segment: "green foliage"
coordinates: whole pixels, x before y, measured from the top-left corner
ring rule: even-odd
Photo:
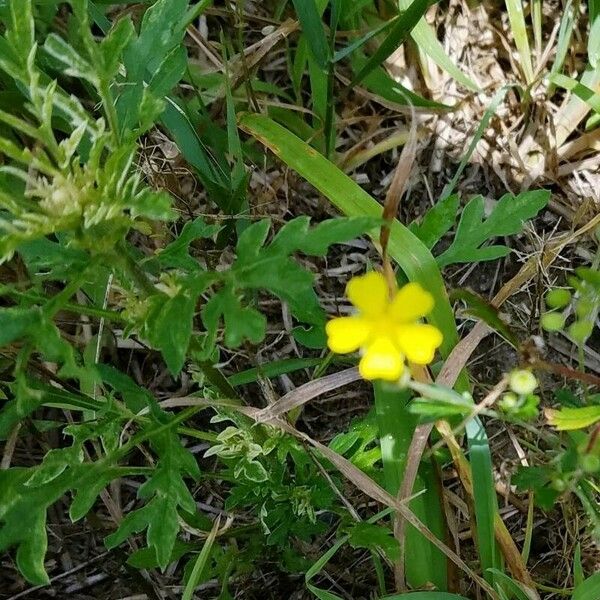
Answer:
[[[194,456],[182,446],[177,436],[172,431],[156,432],[152,439],[152,446],[159,458],[153,474],[139,489],[138,496],[148,502],[141,508],[130,512],[121,523],[118,529],[106,539],[107,548],[113,548],[121,543],[133,533],[147,529],[146,540],[149,547],[155,550],[158,564],[164,568],[169,563],[179,529],[178,508],[192,514],[196,511],[195,501],[183,479],[186,474],[196,480],[199,476],[200,472]]]
[[[75,523],[105,504],[115,523],[105,542],[110,550],[132,539],[139,548],[126,561],[133,569],[162,569],[179,561],[185,599],[204,581],[219,580],[221,600],[234,597],[227,587],[268,561],[284,571],[304,574],[307,589],[320,599],[337,600],[341,597],[313,583],[339,549],[371,557],[382,597],[387,597],[385,567],[399,559],[403,545],[395,538],[391,508],[373,516],[371,504],[361,502],[348,511],[345,471],[298,438],[246,417],[259,405],[258,388],[270,403],[292,372],[295,386],[357,357],[334,358],[324,350],[326,313],[314,283],[327,287],[325,261],[331,247],[367,234],[379,240],[382,205],[336,166],[338,113],[347,119],[345,100],[367,94],[376,102],[447,112],[452,108],[403,88],[383,65],[410,34],[418,46],[410,51],[428,55],[467,89],[478,89],[447,57],[433,30],[423,19],[429,2],[400,0],[401,12],[371,0],[295,0],[273,8],[280,31],[262,31],[264,40],[250,49],[244,43],[259,30],[249,26],[243,2],[207,13],[211,37],[199,58],[189,41],[203,42],[192,26],[211,4],[210,0],[152,0],[147,2],[0,0],[0,386],[0,440],[7,443],[0,475],[0,552],[14,552],[19,573],[32,585],[47,585],[47,511],[59,501]],[[461,198],[451,193],[508,88],[497,91],[455,175],[431,210],[408,227],[393,221],[388,252],[408,280],[421,283],[436,299],[430,319],[445,335],[440,356],[447,359],[459,338],[441,267],[505,257],[510,249],[492,240],[516,234],[547,205],[548,193],[538,190],[501,198],[487,215],[482,195],[467,202],[450,245],[435,259],[432,251],[454,228]],[[327,449],[372,480],[362,491],[398,494],[416,425],[445,419],[457,422],[474,413],[465,372],[454,389],[412,381],[408,389],[376,388],[375,410],[332,436]],[[593,497],[600,466],[600,448],[593,428],[600,419],[597,396],[586,389],[556,395],[564,406],[545,414],[558,431],[541,438],[549,463],[521,470],[513,481],[522,489],[534,489],[536,502],[547,511],[562,494],[575,493],[598,528],[600,516]],[[479,571],[503,594],[520,597],[521,588],[503,573],[494,539],[497,509],[489,444],[481,420],[470,417],[467,426]],[[600,303],[598,269],[580,267],[564,288],[548,293],[545,328],[571,337],[581,347],[590,339]],[[270,207],[281,182],[257,177],[250,165],[272,165],[256,141],[311,184],[345,215],[318,221]],[[447,540],[437,458],[423,455],[408,508],[441,540]],[[411,524],[406,526],[405,559],[409,584],[446,588],[447,558]],[[516,422],[536,419],[540,397],[526,391],[503,395],[496,410],[487,406],[481,413]],[[520,342],[492,305],[463,289],[451,296],[517,347]],[[271,360],[272,304],[292,326],[287,346],[305,345],[296,357]],[[157,176],[152,148],[168,138],[178,150],[172,179]],[[552,79],[597,109],[599,100],[592,87],[555,72]],[[112,481],[133,480],[121,520],[111,513]],[[276,46],[288,60],[288,79],[265,76],[266,55]],[[213,484],[229,521],[223,523],[197,501]],[[578,556],[574,599],[596,593],[597,577],[585,579]],[[406,599],[459,600],[442,590],[401,594]],[[592,65],[598,58],[598,31],[593,18],[588,47]],[[318,547],[331,538],[331,547],[317,560],[306,549]],[[211,29],[231,18],[233,24],[214,36]],[[295,175],[280,169],[287,192]],[[561,39],[568,39],[573,24],[564,19]],[[290,428],[297,415],[291,413],[277,425]],[[179,194],[191,180],[199,188]],[[567,55],[559,49],[556,65]],[[349,41],[346,32],[362,32]]]
[[[525,192],[515,196],[508,194],[502,197],[488,216],[484,217],[484,198],[480,196],[475,197],[466,205],[461,216],[453,242],[442,254],[437,257],[438,264],[443,267],[453,263],[476,262],[496,259],[506,255],[511,251],[508,247],[501,245],[494,245],[486,246],[485,243],[498,237],[513,235],[521,231],[525,222],[538,214],[546,205],[549,199],[549,193],[542,190]]]

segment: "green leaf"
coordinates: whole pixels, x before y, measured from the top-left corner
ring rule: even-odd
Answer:
[[[102,73],[103,77],[109,80],[116,76],[122,59],[122,54],[125,48],[135,33],[133,23],[128,16],[119,20],[113,27],[105,38],[101,42],[99,48],[100,54],[103,58]]]
[[[218,532],[219,524],[220,521],[218,517],[215,521],[210,533],[203,545],[201,551],[196,559],[182,596],[182,600],[191,600],[194,596],[194,592],[200,581],[203,573],[206,568],[211,552],[214,543]]]
[[[158,253],[158,259],[161,265],[165,267],[171,267],[186,270],[193,270],[198,268],[198,263],[189,254],[189,247],[194,240],[202,238],[211,238],[221,230],[220,226],[207,224],[202,217],[198,217],[192,221],[187,221],[178,237]]]
[[[149,548],[145,547],[137,550],[130,554],[127,560],[127,564],[139,569],[152,569],[160,566],[156,558],[156,554],[153,548]],[[197,544],[193,544],[181,541],[182,540],[176,540],[169,561],[169,563],[176,561],[197,548]]]
[[[308,46],[318,65],[324,69],[327,67],[330,57],[330,51],[320,14],[314,0],[292,0],[302,26],[303,33],[307,40]]]
[[[122,471],[117,467],[111,467],[97,462],[92,464],[86,463],[85,468],[76,479],[73,485],[73,489],[75,490],[74,497],[69,509],[69,516],[74,523],[84,517],[92,508],[101,492],[114,480],[123,475]]]
[[[586,85],[574,79],[558,73],[551,76],[551,82],[560,87],[573,92],[578,98],[588,104],[596,113],[600,113],[600,95]]]
[[[350,88],[358,84],[370,73],[396,51],[423,16],[429,6],[429,0],[414,0],[402,7],[404,11],[395,21],[391,29],[375,52],[361,68],[351,81]]]
[[[493,587],[494,583],[494,575],[490,569],[500,569],[502,565],[501,555],[495,539],[495,519],[498,514],[498,509],[494,478],[494,471],[488,439],[484,426],[480,420],[471,419],[466,426],[473,482],[473,501],[474,501],[477,537],[477,544],[481,566],[485,578]]]
[[[171,557],[179,528],[178,507],[190,513],[196,512],[196,504],[183,479],[185,474],[197,480],[200,473],[194,456],[182,446],[177,435],[170,431],[163,430],[155,434],[151,439],[151,443],[159,458],[154,474],[139,488],[138,495],[141,499],[151,499],[141,508],[130,512],[121,523],[117,531],[106,538],[105,543],[109,549],[117,546],[133,533],[147,529],[146,537],[148,546],[154,549],[158,563],[163,569],[167,566]]]
[[[185,25],[184,21],[188,5],[188,0],[157,0],[151,7],[147,9],[142,20],[139,37],[127,46],[124,57],[128,81],[142,82],[147,71],[154,74],[166,57],[173,48],[180,45],[185,34]]]
[[[600,573],[595,573],[575,588],[572,596],[572,600],[590,600],[600,597]]]
[[[431,250],[440,240],[454,225],[458,211],[460,202],[458,195],[450,195],[441,199],[431,208],[426,212],[420,224],[414,222],[410,224],[409,229],[414,234]]]
[[[521,587],[521,584],[510,577],[501,570],[493,568],[488,570],[497,579],[496,585],[506,592],[509,597],[518,600],[531,600],[531,596]]]
[[[188,64],[188,59],[186,50],[184,46],[175,46],[165,57],[161,64],[154,72],[149,82],[149,89],[158,97],[166,96],[182,79],[186,71]]]
[[[44,46],[45,51],[65,67],[64,73],[69,76],[84,79],[97,86],[99,82],[96,69],[62,38],[57,35],[52,33],[46,38]]]
[[[23,65],[26,64],[27,60],[35,42],[35,28],[32,10],[32,0],[10,0],[10,26],[7,32],[6,37],[17,53]]]
[[[41,317],[41,311],[37,308],[27,308],[16,307],[12,308],[6,308],[0,309],[0,348],[12,342],[27,335],[31,327],[40,323]]]
[[[436,259],[441,268],[454,263],[463,263],[493,260],[506,255],[511,251],[507,246],[499,245],[480,247],[487,241],[497,237],[513,235],[521,231],[526,220],[533,218],[545,207],[551,194],[543,189],[521,193],[516,197],[506,193],[498,202],[489,216],[484,219],[484,198],[480,196],[475,197],[468,203],[463,211],[452,245]]]
[[[44,560],[47,547],[46,518],[47,508],[62,497],[68,487],[62,479],[58,479],[48,485],[33,489],[25,486],[25,481],[32,475],[29,469],[12,468],[0,471],[0,552],[17,545],[17,564],[24,577],[33,585],[48,585],[49,579],[44,567]]]
[[[436,64],[468,89],[474,91],[479,91],[479,86],[463,73],[452,61],[446,53],[442,45],[437,38],[437,34],[422,17],[412,30],[411,36],[417,45],[419,50],[429,56]],[[411,5],[410,0],[399,0],[400,9],[407,11]]]
[[[280,375],[314,367],[321,365],[324,359],[318,358],[290,358],[267,362],[257,367],[242,371],[228,377],[229,383],[234,387],[244,385],[258,381],[260,377],[273,378]]]
[[[421,416],[421,422],[433,422],[441,419],[445,419],[455,416],[465,416],[472,412],[472,404],[466,403],[462,404],[438,399],[434,400],[427,398],[417,398],[410,403],[408,411],[412,414]]]
[[[560,431],[567,431],[585,428],[600,421],[600,405],[595,405],[578,408],[561,408],[560,410],[546,409],[545,414],[550,424]]]
[[[451,301],[455,301],[460,300],[465,302],[467,308],[463,311],[468,315],[471,315],[483,321],[489,326],[503,337],[516,349],[518,349],[520,342],[517,335],[507,323],[500,317],[498,309],[485,299],[471,291],[466,289],[458,289],[450,292],[449,296]]]
[[[191,335],[196,302],[196,295],[187,290],[182,291],[165,301],[156,313],[152,315],[147,325],[151,343],[160,350],[171,373],[176,377],[183,367]]]
[[[590,28],[590,32],[588,40],[588,59],[591,66],[595,69],[597,68],[600,57],[600,19],[596,19],[592,24]]]
[[[526,83],[530,84],[534,77],[533,72],[532,57],[523,10],[523,5],[522,0],[505,0],[511,29],[519,55],[519,62],[524,74]]]
[[[349,532],[349,543],[354,548],[364,548],[376,550],[380,547],[393,562],[398,559],[400,553],[399,542],[393,537],[393,533],[389,528],[363,521],[355,524],[351,528]]]
[[[420,96],[394,80],[382,67],[377,67],[370,72],[363,80],[363,85],[370,91],[388,101],[403,106],[412,105],[416,107],[438,110],[450,110],[452,107]],[[353,61],[353,65],[355,69],[360,67],[365,61],[359,58]]]
[[[409,450],[417,420],[411,413],[410,390],[398,390],[398,388],[382,382],[374,384],[375,404],[386,491],[397,497],[404,476]],[[431,581],[439,589],[445,589],[447,585],[447,561],[441,552],[415,528],[406,522],[404,545],[406,549],[404,561],[407,580],[411,586],[421,586]],[[418,494],[409,504],[409,508],[439,539],[443,539],[445,534],[445,524],[441,500],[437,489],[436,474],[430,461],[424,461],[420,463],[417,475],[411,495]]]
[[[221,316],[224,320],[225,330],[225,344],[231,348],[238,348],[246,339],[255,344],[260,343],[264,338],[266,330],[266,317],[253,308],[243,307],[238,297],[231,286],[226,286],[214,295],[206,304],[202,313],[202,319],[209,332],[214,335]]]

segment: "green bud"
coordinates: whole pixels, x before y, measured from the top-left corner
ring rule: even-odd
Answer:
[[[593,301],[585,298],[580,298],[575,305],[575,311],[576,315],[580,318],[588,317],[593,312],[595,307]]]
[[[501,407],[505,410],[509,411],[515,408],[518,403],[518,399],[517,395],[511,392],[506,392],[503,396],[500,402]]]
[[[580,343],[584,343],[591,334],[593,329],[593,323],[589,321],[580,320],[582,321],[576,321],[569,326],[568,331],[570,335],[576,342]]]
[[[538,386],[537,380],[534,374],[527,370],[522,369],[513,371],[510,375],[509,382],[509,386],[512,391],[521,396],[525,396],[533,393]]]
[[[567,484],[564,479],[558,477],[554,479],[553,480],[551,484],[554,489],[559,492],[563,492],[567,489]]]
[[[569,290],[565,289],[561,289],[557,288],[549,291],[546,295],[545,301],[548,306],[552,308],[563,308],[569,304],[571,300],[571,294]]]
[[[562,313],[556,312],[551,312],[543,314],[541,318],[540,323],[543,329],[549,332],[554,332],[559,331],[563,329],[565,325],[565,318]]]
[[[581,457],[580,461],[581,467],[585,473],[594,473],[600,470],[600,457],[592,454],[586,454]]]

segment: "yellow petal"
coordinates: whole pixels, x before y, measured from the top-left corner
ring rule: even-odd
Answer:
[[[401,350],[409,361],[418,364],[423,365],[431,363],[434,357],[435,351],[441,344],[443,338],[441,332],[433,325],[416,323],[408,325],[401,325],[396,328],[396,340]]]
[[[389,304],[389,293],[387,283],[384,276],[378,272],[373,271],[361,276],[354,277],[347,283],[346,294],[353,305],[366,315],[376,316],[381,315]]]
[[[367,347],[364,355],[361,359],[359,365],[359,372],[364,379],[371,380],[380,379],[392,381],[397,381],[400,377],[404,369],[404,359],[398,350],[390,339],[386,337],[378,337]]]
[[[395,319],[407,323],[413,322],[426,315],[431,311],[434,305],[434,299],[432,295],[421,287],[421,285],[413,282],[402,287],[396,294],[391,303],[391,312]]]
[[[366,320],[356,315],[351,317],[341,317],[330,320],[326,325],[326,331],[328,338],[328,346],[331,351],[337,353],[347,353],[356,351],[361,346],[365,343],[371,331],[372,325]]]

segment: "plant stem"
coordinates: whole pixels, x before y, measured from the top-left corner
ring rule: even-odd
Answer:
[[[404,475],[408,451],[417,422],[416,417],[406,409],[411,396],[409,390],[403,390],[381,382],[376,382],[374,386],[375,394],[375,406],[377,415],[384,473],[387,491],[394,495],[398,494]],[[445,556],[413,527],[407,524],[405,531],[405,539],[399,540],[402,553],[399,563],[404,562],[404,568],[397,569],[397,587],[404,587],[404,570],[411,587],[421,587],[429,582],[435,584],[439,590],[447,590],[447,562]],[[423,492],[409,503],[410,508],[441,541],[446,539],[446,531],[442,503],[438,492],[434,469],[422,462],[419,476],[415,484],[414,493]]]

